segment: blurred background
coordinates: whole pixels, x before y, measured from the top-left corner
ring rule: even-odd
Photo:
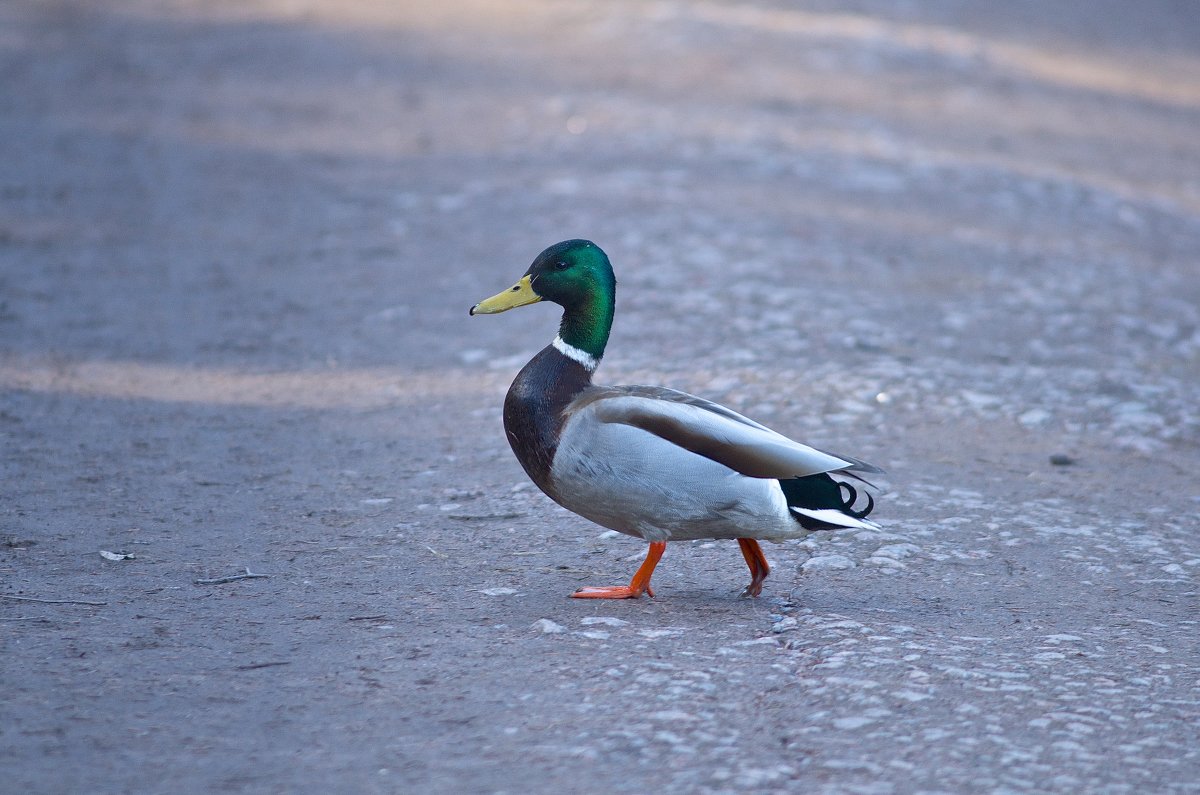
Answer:
[[[3,601],[0,755],[25,791],[134,791],[164,781],[172,791],[414,791],[747,791],[804,785],[808,791],[1188,791],[1198,772],[1195,616],[1200,408],[1200,5],[1182,0],[1063,2],[532,1],[17,2],[0,8],[0,592],[34,598],[75,598],[104,606]],[[500,402],[512,374],[554,335],[551,308],[469,319],[467,307],[511,284],[546,245],[587,237],[609,252],[619,280],[618,317],[601,380],[669,385],[719,400],[790,435],[883,465],[896,488],[878,509],[885,535],[825,538],[771,550],[770,599],[736,602],[744,574],[731,550],[702,545],[667,555],[657,601],[584,610],[562,598],[579,585],[621,581],[643,549],[559,511],[526,485],[499,429]],[[920,603],[895,619],[936,663],[914,678],[897,643],[847,649],[845,640],[889,632],[875,611]],[[817,667],[840,648],[855,669],[880,668],[880,697]],[[701,659],[690,686],[629,661]],[[1072,682],[1114,689],[1100,714],[1079,717]],[[193,583],[249,568],[273,576],[207,588]],[[1062,656],[1060,635],[1089,650]],[[563,632],[529,629],[546,617]],[[1033,692],[1003,694],[1014,678]]]

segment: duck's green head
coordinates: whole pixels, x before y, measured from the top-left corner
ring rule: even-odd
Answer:
[[[595,244],[586,240],[567,240],[551,246],[538,255],[523,277],[512,287],[475,305],[470,311],[471,315],[496,313],[545,300],[559,304],[564,310],[559,336],[566,344],[583,351],[598,360],[602,356],[610,333],[615,307],[615,277],[607,255]]]

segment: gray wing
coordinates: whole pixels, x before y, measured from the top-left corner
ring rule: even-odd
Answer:
[[[600,387],[584,393],[568,410],[568,414],[588,406],[597,421],[627,425],[641,429],[691,452],[717,462],[749,477],[762,478],[792,478],[859,467],[861,462],[827,453],[794,441],[723,406],[688,394],[659,387],[628,386],[624,387]]]

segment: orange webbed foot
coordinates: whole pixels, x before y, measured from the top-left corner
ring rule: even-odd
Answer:
[[[655,568],[665,550],[666,542],[651,542],[646,557],[628,586],[588,587],[580,588],[573,594],[571,598],[620,599],[638,598],[644,593],[654,598],[654,593],[650,586],[650,579]]]
[[[756,598],[760,596],[762,591],[762,580],[754,580],[749,584],[747,585],[740,595],[742,597],[747,597]]]
[[[744,590],[741,595],[745,597],[759,597],[762,591],[762,585],[769,573],[770,569],[761,548],[755,540],[740,537],[737,541],[752,575],[752,581]]]
[[[610,599],[628,599],[639,598],[644,594],[653,597],[654,593],[648,586],[640,590],[636,589],[631,586],[609,586],[605,587],[582,587],[570,596],[575,598]]]

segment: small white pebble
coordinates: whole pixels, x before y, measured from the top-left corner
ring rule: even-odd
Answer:
[[[857,566],[850,558],[840,555],[826,555],[810,558],[801,565],[801,569],[806,572],[811,571],[839,570],[852,569]]]
[[[1045,423],[1051,419],[1051,414],[1043,409],[1034,408],[1025,412],[1018,417],[1018,421],[1023,425],[1029,427],[1041,425]]]
[[[681,710],[663,710],[648,714],[647,716],[650,720],[669,722],[693,722],[697,720],[696,716]]]
[[[585,617],[581,619],[580,623],[585,626],[594,625],[603,625],[619,627],[628,625],[630,622],[615,617],[599,616]]]
[[[680,634],[680,630],[666,629],[644,629],[638,631],[638,634],[649,639],[653,639]]]
[[[884,557],[899,560],[918,554],[921,550],[917,545],[909,543],[894,543],[882,546],[873,553],[872,557]]]
[[[1078,636],[1067,634],[1054,634],[1043,637],[1047,643],[1056,644],[1067,642],[1077,642],[1082,640],[1082,638]]]
[[[772,626],[772,631],[776,633],[780,633],[797,628],[799,621],[794,617],[790,616],[786,616]]]
[[[917,702],[925,700],[931,697],[929,695],[910,690],[902,690],[898,691],[895,691],[892,695],[903,700],[911,702]]]
[[[760,638],[747,640],[738,641],[733,644],[735,646],[772,645],[776,645],[776,639],[770,636],[765,636]]]

